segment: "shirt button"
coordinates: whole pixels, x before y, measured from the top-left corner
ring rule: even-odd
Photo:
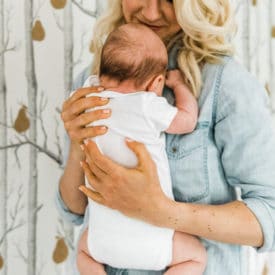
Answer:
[[[177,147],[172,147],[172,152],[175,153],[178,151]]]

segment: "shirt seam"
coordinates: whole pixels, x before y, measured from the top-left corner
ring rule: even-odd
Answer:
[[[218,104],[218,98],[220,93],[221,87],[221,82],[225,67],[230,58],[225,57],[225,58],[222,65],[218,67],[218,73],[216,83],[215,82],[214,94],[212,108],[213,112],[212,119],[212,125],[216,123],[217,114]]]

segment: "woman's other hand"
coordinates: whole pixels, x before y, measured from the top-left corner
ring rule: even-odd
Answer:
[[[82,148],[86,156],[86,161],[81,162],[85,175],[94,191],[81,185],[80,190],[91,199],[110,208],[118,210],[128,216],[138,218],[157,225],[161,208],[169,199],[164,194],[160,186],[156,166],[143,144],[133,141],[127,140],[126,142],[129,148],[137,155],[138,161],[137,167],[133,168],[126,168],[117,164],[107,157],[102,155],[95,143],[89,140]]]
[[[64,125],[70,139],[70,148],[64,171],[59,183],[60,194],[66,206],[74,213],[82,215],[84,214],[87,203],[87,197],[78,190],[79,186],[85,183],[83,170],[79,166],[79,161],[84,159],[85,155],[80,148],[80,144],[83,143],[84,139],[103,134],[107,131],[107,128],[103,126],[95,126],[97,127],[89,126],[85,126],[97,120],[107,118],[110,116],[110,110],[107,109],[84,112],[89,109],[107,104],[109,100],[104,98],[104,101],[99,97],[85,97],[91,93],[98,93],[102,91],[103,87],[84,87],[86,88],[81,88],[75,91],[73,95],[64,102],[61,115]]]
[[[95,121],[100,119],[104,119],[109,117],[111,113],[110,109],[104,109],[85,112],[85,110],[100,106],[106,105],[109,101],[108,99],[99,97],[85,97],[91,93],[97,93],[101,92],[105,88],[99,87],[89,87],[78,89],[73,95],[64,102],[62,109],[61,117],[63,121],[66,130],[70,138],[71,142],[75,144],[79,144],[83,143],[84,139],[93,137],[104,134],[108,129],[104,126],[94,126],[84,127],[87,125]]]

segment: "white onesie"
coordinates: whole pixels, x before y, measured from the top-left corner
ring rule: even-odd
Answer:
[[[164,192],[169,197],[173,199],[169,165],[165,149],[165,136],[164,132],[170,125],[177,112],[177,108],[169,104],[165,98],[157,96],[154,92],[149,92],[141,91],[127,94],[110,91],[100,92],[88,96],[106,97],[110,99],[109,104],[96,109],[111,108],[112,114],[110,118],[96,121],[91,125],[105,125],[109,128],[106,134],[93,138],[102,153],[121,165],[128,167],[134,167],[138,164],[135,154],[129,149],[125,143],[126,137],[144,144],[149,152],[156,165],[161,186]],[[161,270],[171,263],[172,257],[172,240],[174,231],[170,229],[157,227],[139,220],[127,217],[118,211],[103,206],[89,199],[89,212],[90,214],[88,228],[88,248],[92,257],[99,262],[107,264],[116,268],[120,268],[154,270]],[[98,81],[97,77],[91,75],[85,83],[84,86],[96,85]],[[90,187],[87,182],[86,185]]]

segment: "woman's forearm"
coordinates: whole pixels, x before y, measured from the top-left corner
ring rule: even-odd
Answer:
[[[221,205],[208,205],[177,202],[167,197],[161,189],[157,174],[157,169],[144,145],[134,141],[127,141],[127,146],[138,156],[139,164],[136,169],[127,169],[112,161],[103,155],[94,142],[90,142],[84,146],[84,151],[90,162],[83,164],[83,168],[87,177],[92,176],[90,181],[97,194],[89,188],[85,188],[81,191],[87,196],[99,203],[117,210],[128,216],[143,220],[156,226],[169,228],[201,237],[222,242],[240,244],[258,247],[262,246],[263,242],[263,234],[260,224],[255,216],[243,202],[237,201],[232,202]],[[104,171],[104,177],[98,180]]]
[[[63,174],[61,178],[59,183],[60,193],[63,200],[65,204],[72,212],[80,215],[84,214],[87,203],[87,197],[83,193],[79,191],[78,187],[84,184],[85,180],[83,171],[80,166],[80,161],[84,159],[84,155],[80,148],[79,144],[71,144],[70,149],[69,157]]]
[[[170,200],[169,202],[162,205],[164,216],[156,222],[161,226],[172,228],[178,231],[180,231],[201,237],[222,242],[246,245],[257,247],[263,246],[263,235],[260,224],[254,215],[244,203],[240,201],[236,201],[220,205],[208,205],[187,203],[175,202]]]

